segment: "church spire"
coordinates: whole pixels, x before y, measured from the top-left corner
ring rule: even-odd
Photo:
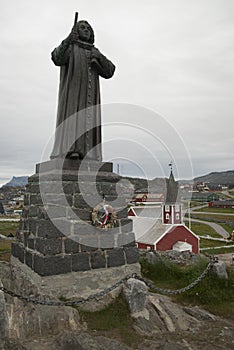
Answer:
[[[171,170],[169,178],[167,181],[167,190],[166,199],[166,203],[171,203],[169,204],[176,203],[177,199],[178,191],[178,182],[176,182],[174,177],[173,170],[173,165],[171,161],[169,165],[171,169]]]

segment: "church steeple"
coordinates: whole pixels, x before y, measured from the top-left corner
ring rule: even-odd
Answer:
[[[178,182],[176,182],[174,177],[172,165],[172,161],[169,165],[171,168],[171,170],[169,178],[167,181],[167,187],[166,202],[167,204],[171,203],[170,204],[176,203],[177,199],[178,191]]]
[[[174,176],[172,166],[172,161],[169,165],[171,168],[169,179],[167,179],[167,190],[165,203],[163,206],[163,223],[166,224],[181,224],[182,220],[182,215],[181,206],[178,202],[177,204],[178,188],[178,182],[176,182]]]

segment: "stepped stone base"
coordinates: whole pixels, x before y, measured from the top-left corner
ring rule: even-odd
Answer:
[[[52,276],[41,276],[37,274],[30,268],[26,264],[22,264],[18,259],[11,257],[11,267],[14,278],[18,281],[15,285],[20,289],[15,291],[28,296],[32,295],[44,296],[49,300],[54,300],[64,298],[71,300],[78,300],[81,296],[84,298],[88,298],[89,296],[102,291],[112,286],[119,281],[127,276],[130,276],[134,273],[140,274],[140,267],[139,263],[106,269],[101,269],[90,271],[74,272]],[[120,290],[118,289],[112,292],[118,294]]]
[[[12,245],[12,255],[39,275],[48,276],[103,269],[107,270],[114,267],[125,266],[137,263],[139,259],[139,254],[135,244],[135,237],[133,232],[132,221],[127,218],[127,209],[124,195],[126,189],[122,183],[118,184],[121,179],[119,175],[112,173],[112,164],[93,161],[83,162],[67,159],[63,162],[60,158],[36,165],[36,174],[30,177],[25,196],[25,206],[18,233],[18,241]],[[99,227],[94,227],[92,223],[92,211],[103,199],[105,195],[105,203],[116,209],[117,217],[115,227],[110,229],[103,229]]]

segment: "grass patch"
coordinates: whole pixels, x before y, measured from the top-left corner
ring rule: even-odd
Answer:
[[[194,212],[198,211],[199,212],[206,212],[210,213],[208,212],[217,213],[223,213],[234,214],[234,209],[232,208],[220,208],[208,207],[204,207],[206,208],[196,209],[195,208]]]
[[[141,262],[142,272],[143,276],[153,281],[158,287],[163,288],[167,288],[176,289],[184,287],[198,277],[205,268],[207,264],[207,259],[200,259],[199,263],[195,265],[189,266],[180,266],[176,264],[165,258],[161,258],[159,262],[155,265],[149,264],[144,258],[139,262]]]
[[[223,223],[219,223],[220,227],[221,226],[230,234],[233,232],[234,228],[234,227],[233,227],[228,224]]]
[[[225,246],[229,245],[234,244],[234,242],[228,242],[212,240],[200,238],[200,248],[217,247]]]
[[[3,261],[10,261],[11,251],[12,240],[8,240],[0,239],[0,260]],[[14,236],[16,235],[16,231],[19,225],[19,223],[18,222],[14,222],[2,221],[4,222],[0,222],[0,234],[6,236],[8,236],[11,232]]]
[[[6,240],[7,241],[0,239],[0,261],[8,261],[8,262],[10,261],[11,251],[11,247],[12,241]]]
[[[9,263],[11,254],[11,249],[12,241],[8,240],[6,240],[0,239],[0,261],[8,261]]]
[[[7,240],[1,240],[0,238],[0,252],[9,251],[11,250],[11,246],[12,242]]]
[[[79,310],[80,315],[82,321],[87,323],[88,329],[92,331],[98,332],[99,335],[109,336],[121,341],[129,346],[137,346],[142,339],[135,332],[133,328],[133,320],[130,314],[127,302],[121,293],[120,296],[114,300],[114,302],[101,311],[94,312],[90,312]]]
[[[234,319],[232,308],[234,304],[234,289],[233,285],[234,277],[234,271],[230,269],[228,272],[229,276],[228,280],[219,279],[215,274],[209,273],[198,285],[186,292],[175,296],[173,300],[185,305],[196,305],[201,306],[216,314]],[[143,259],[141,261],[143,275],[153,281],[157,287],[175,289],[181,288],[186,286],[197,278],[204,270],[207,264],[206,260],[202,259],[196,264],[184,267],[176,265],[164,258],[159,261],[156,265],[151,265]]]
[[[184,210],[185,209],[196,207],[199,206],[204,205],[204,202],[191,201],[187,201],[183,200],[182,202]]]
[[[222,238],[213,228],[206,224],[195,222],[191,222],[191,229],[196,235],[201,236],[206,236],[208,235],[215,238]],[[188,228],[189,224],[187,219],[185,223]]]
[[[221,214],[211,214],[207,213],[201,214],[197,214],[194,212],[191,213],[191,218],[193,218],[206,221],[214,222],[218,223],[222,222],[225,223],[229,223],[227,222],[233,223],[234,219],[234,216],[229,215],[231,216],[225,215],[225,216]],[[186,217],[188,216],[186,213]]]
[[[7,236],[8,235],[11,233],[14,235],[16,234],[16,231],[19,225],[19,222],[2,221],[0,223],[0,234]]]
[[[234,247],[224,247],[220,246],[222,247],[218,247],[215,249],[216,248],[212,249],[207,249],[207,250],[205,249],[201,252],[206,253],[213,255],[222,254],[230,253],[234,253]]]

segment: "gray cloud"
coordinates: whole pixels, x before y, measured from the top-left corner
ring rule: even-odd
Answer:
[[[101,81],[103,103],[121,102],[142,105],[161,113],[181,136],[190,152],[195,174],[200,174],[211,171],[233,168],[233,151],[234,69],[233,63],[234,55],[234,4],[232,0],[190,0],[148,1],[144,3],[131,0],[114,3],[104,0],[97,2],[88,0],[79,4],[74,0],[47,1],[33,2],[23,0],[14,3],[4,0],[1,3],[0,25],[1,55],[0,95],[1,136],[0,141],[1,172],[0,177],[9,178],[14,175],[32,174],[36,163],[40,161],[42,152],[55,127],[57,91],[58,87],[59,71],[50,60],[50,52],[69,33],[73,20],[74,12],[78,10],[81,18],[87,18],[94,27],[96,35],[96,46],[116,63],[117,68],[115,76],[110,81]],[[162,162],[162,167],[166,167],[169,160],[166,154]],[[181,166],[180,176],[186,177],[186,170]],[[157,122],[151,128],[157,133]],[[160,154],[160,149],[154,148],[153,151]],[[147,162],[143,162],[145,167],[151,167]]]

